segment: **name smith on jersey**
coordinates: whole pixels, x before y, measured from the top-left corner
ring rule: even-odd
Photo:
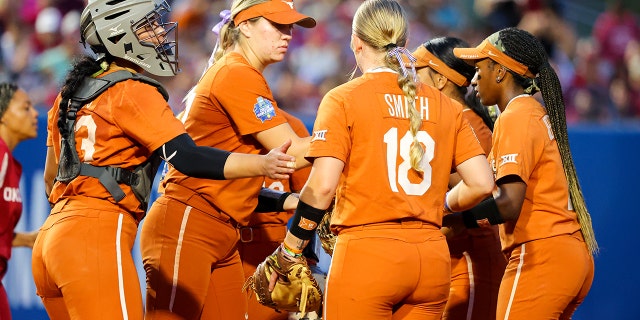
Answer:
[[[408,99],[404,95],[396,94],[384,94],[384,100],[388,107],[389,116],[399,118],[409,118],[408,110],[409,106]],[[420,96],[416,97],[416,107],[420,115],[422,120],[429,120],[428,103],[428,98]]]

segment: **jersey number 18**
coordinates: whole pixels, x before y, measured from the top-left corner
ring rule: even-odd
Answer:
[[[422,163],[423,175],[421,183],[412,183],[408,176],[409,170],[412,170],[410,162],[410,148],[414,138],[408,130],[398,142],[398,129],[394,127],[385,132],[384,141],[387,146],[387,161],[388,181],[393,192],[399,192],[398,186],[399,184],[407,195],[415,195],[420,196],[427,192],[431,185],[431,178],[432,170],[430,163],[434,156],[434,152],[435,142],[426,131],[419,131],[417,134],[417,140],[424,145],[425,149],[424,157]],[[398,144],[400,148],[399,154],[403,161],[396,167],[398,150]]]

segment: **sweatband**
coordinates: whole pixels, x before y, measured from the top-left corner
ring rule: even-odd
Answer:
[[[315,230],[325,214],[325,210],[315,208],[307,204],[300,200],[292,220],[292,222],[290,230],[291,234],[304,241],[312,239],[315,234]]]
[[[471,209],[462,212],[463,219],[465,227],[470,228],[475,228],[482,227],[504,223],[504,220],[501,216],[497,205],[493,196],[490,196]]]
[[[258,198],[258,204],[254,212],[280,212],[285,211],[283,206],[287,198],[292,192],[284,192],[272,189],[266,188],[262,188],[259,193]]]
[[[447,199],[449,192],[446,192],[444,199],[444,212],[447,213],[453,213],[453,212],[449,206],[448,203]]]

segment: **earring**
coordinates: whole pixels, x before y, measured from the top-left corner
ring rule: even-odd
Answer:
[[[496,82],[499,83],[501,82],[502,78],[498,77],[496,77]]]

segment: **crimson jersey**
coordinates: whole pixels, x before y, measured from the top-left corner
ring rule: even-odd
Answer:
[[[22,172],[22,166],[12,155],[4,140],[0,139],[0,210],[1,219],[0,220],[0,258],[6,260],[10,259],[13,239],[13,231],[19,220],[22,212],[22,203],[19,185]],[[0,270],[0,280],[6,270]]]
[[[418,84],[416,107],[422,119],[422,126],[416,138],[426,148],[422,166],[425,172],[419,173],[411,168],[409,154],[413,138],[409,128],[406,98],[398,85],[397,74],[392,72],[367,72],[362,76],[330,91],[322,100],[314,127],[313,138],[307,156],[312,158],[329,156],[342,160],[345,164],[336,193],[337,202],[332,219],[332,227],[341,226],[347,227],[409,218],[422,220],[440,228],[442,222],[442,211],[445,193],[448,187],[449,175],[456,166],[472,157],[483,154],[482,149],[467,121],[463,118],[461,105],[430,86]]]
[[[288,122],[277,105],[266,80],[260,72],[252,66],[238,53],[231,52],[225,55],[209,68],[195,88],[195,97],[185,110],[184,123],[186,129],[197,145],[213,147],[237,153],[256,154],[264,153],[264,147],[251,135]],[[229,180],[214,180],[189,177],[170,167],[163,184],[175,183],[198,193],[215,209],[228,215],[241,225],[248,225],[251,214],[257,205],[257,197],[265,177],[258,177]],[[180,198],[187,195],[173,194],[172,197]]]
[[[521,244],[529,241],[547,238],[563,234],[570,235],[580,229],[575,212],[572,207],[569,196],[569,190],[558,147],[552,131],[549,118],[543,106],[531,96],[515,97],[500,115],[495,124],[493,136],[493,146],[489,159],[496,176],[496,181],[508,175],[516,175],[522,179],[527,186],[525,197],[519,217],[516,221],[508,221],[500,225],[500,233],[503,251],[508,251]]]
[[[115,84],[88,104],[82,107],[77,113],[75,129],[75,137],[76,147],[80,160],[95,166],[113,166],[131,170],[146,161],[155,150],[170,140],[185,132],[183,125],[174,115],[168,104],[154,86],[138,81],[129,79]],[[110,194],[95,177],[79,176],[68,183],[55,182],[49,199],[51,203],[74,196],[83,196],[100,199],[109,199],[114,205],[134,214],[138,220],[142,219],[144,212],[139,208],[140,204],[128,185],[120,184],[126,196],[116,205]],[[61,137],[57,124],[60,99],[60,94],[48,114],[48,129],[47,146],[52,147],[58,160],[60,156],[60,143]],[[123,68],[112,68],[105,74],[117,71]]]

